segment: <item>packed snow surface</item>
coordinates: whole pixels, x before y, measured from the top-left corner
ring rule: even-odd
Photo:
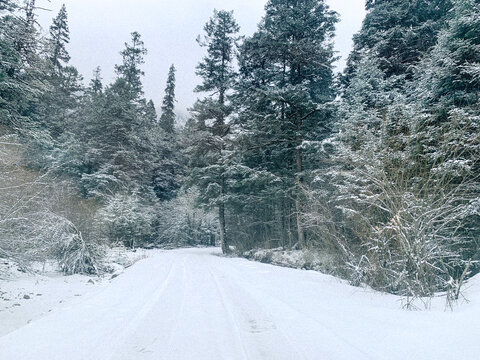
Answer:
[[[216,249],[189,249],[172,251],[153,251],[148,259],[138,262],[108,284],[82,297],[77,298],[42,317],[0,338],[0,360],[88,360],[183,359],[207,360],[218,359],[313,359],[317,360],[406,359],[477,359],[480,353],[480,279],[476,278],[468,284],[471,303],[457,307],[454,312],[444,311],[443,307],[429,311],[404,311],[398,297],[378,294],[370,290],[351,287],[335,278],[314,272],[283,268],[244,260],[221,257]]]

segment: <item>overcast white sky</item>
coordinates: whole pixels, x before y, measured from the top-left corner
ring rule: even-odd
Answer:
[[[40,11],[39,22],[47,32],[52,20],[64,2],[68,10],[71,39],[69,50],[72,58],[71,63],[78,68],[87,81],[91,78],[93,68],[101,65],[104,83],[110,82],[114,77],[114,65],[121,62],[119,52],[123,49],[125,41],[129,41],[131,31],[137,31],[141,34],[148,52],[144,69],[146,75],[143,81],[147,98],[152,98],[159,111],[169,67],[173,62],[177,68],[177,111],[182,118],[187,116],[186,109],[192,105],[198,95],[193,92],[193,88],[199,83],[194,73],[196,65],[201,59],[204,53],[195,40],[198,35],[203,33],[203,27],[213,13],[213,9],[234,10],[235,17],[241,28],[241,34],[250,35],[256,30],[256,26],[263,16],[263,9],[267,0],[50,0],[37,0],[37,5],[53,11]],[[342,57],[338,64],[338,68],[342,69],[352,45],[351,36],[360,29],[365,13],[363,0],[327,0],[331,8],[340,14],[341,20],[337,27],[336,47]]]

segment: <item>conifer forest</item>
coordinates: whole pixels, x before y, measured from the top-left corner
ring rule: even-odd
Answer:
[[[181,72],[175,63],[164,70],[168,82],[157,84],[162,103],[154,103],[144,93],[144,70],[149,45],[134,28],[119,52],[113,81],[104,81],[101,67],[81,75],[70,55],[69,11],[65,5],[54,15],[49,28],[40,28],[37,19],[44,5],[35,0],[0,0],[0,259],[14,263],[25,272],[35,271],[39,264],[56,264],[63,274],[99,275],[108,272],[107,256],[113,247],[131,250],[218,247],[227,259],[247,258],[282,265],[282,254],[301,254],[301,268],[335,276],[348,284],[410,299],[427,299],[442,294],[450,305],[461,298],[465,284],[480,271],[480,0],[365,0],[366,14],[343,70],[337,70],[336,28],[341,16],[324,0],[268,0],[255,32],[245,36],[232,10],[213,10],[198,31],[197,45],[205,55],[197,59],[196,82],[190,87],[198,100],[190,105],[188,118],[181,122],[176,111],[176,81]]]

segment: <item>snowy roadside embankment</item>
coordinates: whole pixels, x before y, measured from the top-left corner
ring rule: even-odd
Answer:
[[[332,273],[337,266],[334,257],[323,253],[310,250],[286,250],[282,248],[277,248],[273,249],[255,249],[242,253],[241,256],[247,259],[264,263],[296,269],[313,270],[328,274]]]
[[[0,336],[7,334],[60,308],[74,304],[108,286],[109,280],[116,277],[137,261],[146,257],[146,252],[142,250],[134,252],[123,249],[110,249],[105,259],[105,267],[109,272],[99,276],[76,275],[64,276],[53,268],[47,266],[47,271],[27,272],[11,261],[0,258]]]

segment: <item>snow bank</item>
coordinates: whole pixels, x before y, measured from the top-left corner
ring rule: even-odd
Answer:
[[[336,268],[335,257],[324,253],[311,250],[286,250],[282,248],[278,248],[274,249],[256,249],[248,251],[242,254],[242,256],[250,260],[258,261],[264,263],[297,269],[312,270],[318,271],[329,274]]]

